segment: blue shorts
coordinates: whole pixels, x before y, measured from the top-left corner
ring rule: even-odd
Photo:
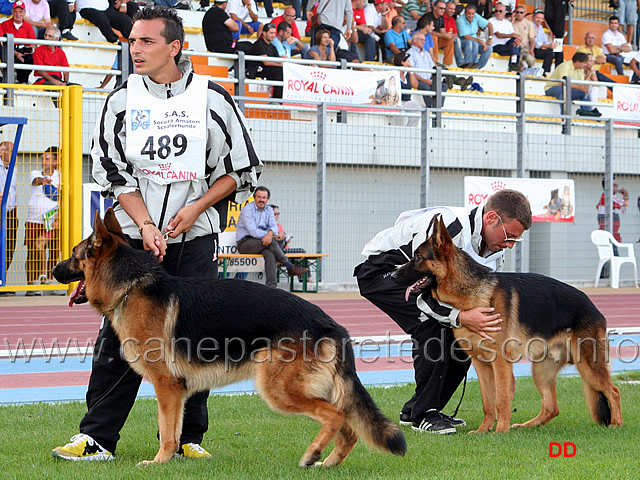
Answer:
[[[237,32],[232,32],[232,38],[235,40],[239,40],[241,34],[246,35],[250,35],[251,33],[240,21],[236,21],[241,29]],[[254,32],[257,32],[261,24],[262,23],[255,21],[257,22],[246,22],[247,24],[253,28]]]
[[[638,18],[638,12],[636,0],[620,0],[620,7],[616,11],[616,16],[618,16],[621,25],[630,25],[635,26],[637,22]]]

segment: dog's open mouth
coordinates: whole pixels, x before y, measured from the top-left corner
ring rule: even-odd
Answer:
[[[75,304],[80,304],[87,303],[88,299],[85,294],[86,290],[84,280],[80,280],[80,281],[70,296],[69,303],[69,307],[71,307]]]
[[[422,291],[431,285],[433,281],[433,277],[429,276],[425,276],[414,283],[407,288],[405,292],[405,301],[409,300],[410,295],[422,293]]]

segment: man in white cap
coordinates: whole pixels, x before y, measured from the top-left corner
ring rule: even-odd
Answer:
[[[13,4],[12,11],[12,17],[0,24],[0,35],[12,34],[17,39],[35,39],[36,37],[32,26],[24,21],[26,10],[25,4],[22,0],[18,0]],[[18,44],[17,41],[14,48],[15,63],[22,64],[32,64],[33,60],[32,56],[34,49],[33,45]],[[28,83],[28,79],[31,71],[27,70],[16,70],[16,83]]]

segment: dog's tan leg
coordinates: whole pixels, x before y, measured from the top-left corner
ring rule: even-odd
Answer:
[[[477,430],[470,431],[469,433],[481,433],[490,431],[493,427],[496,419],[496,407],[495,382],[492,363],[473,358],[472,363],[479,377],[483,406],[484,418]]]
[[[494,376],[495,380],[497,423],[495,433],[502,433],[508,431],[510,427],[511,416],[513,371],[512,364],[506,361],[500,354],[493,365]]]
[[[322,466],[329,467],[340,465],[356,445],[358,438],[356,434],[348,423],[345,423],[340,431],[335,438],[335,448],[327,458],[322,462]]]
[[[532,364],[532,374],[534,382],[542,397],[541,410],[537,416],[530,420],[522,424],[514,424],[512,428],[530,427],[543,425],[549,422],[559,414],[559,409],[556,396],[556,379],[559,372],[566,363],[563,361],[557,362],[552,358],[548,356],[544,361]]]
[[[173,456],[179,448],[179,440],[182,428],[183,413],[185,401],[185,390],[184,381],[168,375],[163,375],[152,380],[156,395],[158,404],[158,422],[160,437],[160,448],[153,461],[143,461],[138,464],[143,465],[162,463],[167,463]]]

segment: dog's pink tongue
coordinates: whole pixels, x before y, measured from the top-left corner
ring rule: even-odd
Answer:
[[[68,302],[69,307],[73,307],[75,300],[80,294],[79,292],[81,291],[84,286],[84,281],[81,280],[73,291],[70,296],[69,303]]]
[[[411,294],[413,291],[413,289],[418,282],[416,282],[408,287],[407,288],[405,292],[405,301],[409,301],[409,298]]]

